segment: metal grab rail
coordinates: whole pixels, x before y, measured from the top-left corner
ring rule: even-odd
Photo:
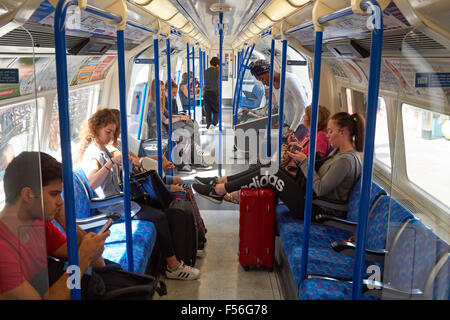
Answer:
[[[190,88],[191,84],[190,77],[190,48],[189,43],[186,44],[187,56],[187,72],[188,98],[188,108],[189,116],[191,116],[191,93]]]
[[[237,116],[238,110],[240,106],[242,93],[243,81],[244,76],[246,71],[248,67],[248,64],[252,55],[253,51],[255,47],[255,44],[252,44],[248,53],[248,56],[244,57],[242,66],[241,71],[239,75],[240,77],[237,84],[238,85],[236,101],[236,105],[234,111],[234,124],[236,127],[237,121]]]
[[[172,89],[171,66],[171,47],[170,40],[168,37],[166,40],[166,54],[167,64],[168,94],[168,110],[169,122],[168,126],[169,132],[168,142],[169,154],[169,161],[172,161],[172,124],[173,126],[172,118],[173,114],[172,113]],[[159,168],[159,163],[161,160],[161,167],[162,165],[162,159],[158,158],[158,166]],[[171,170],[171,175],[173,175],[173,170]]]
[[[193,120],[197,119],[196,118],[196,96],[195,89],[196,91],[195,74],[195,46],[192,46],[192,63],[193,79],[192,84],[193,82],[193,89],[192,87],[193,97]]]
[[[369,11],[374,19],[374,28],[372,32],[372,38],[370,60],[370,68],[368,94],[368,99],[366,115],[366,123],[364,147],[363,169],[362,173],[361,194],[356,239],[356,246],[354,268],[352,294],[352,299],[357,300],[361,299],[362,293],[362,285],[363,269],[365,266],[365,250],[371,186],[373,166],[374,145],[379,88],[381,63],[383,35],[383,16],[382,11],[376,0],[370,0],[367,10]]]
[[[361,9],[369,11],[374,19],[374,28],[372,32],[372,41],[371,48],[368,105],[367,103],[364,153],[360,204],[358,217],[357,236],[352,289],[352,300],[361,300],[362,290],[362,280],[365,257],[365,243],[367,232],[367,226],[373,165],[374,142],[379,88],[383,33],[383,24],[382,11],[375,0],[370,0],[360,4]],[[312,204],[313,188],[313,179],[315,158],[318,104],[320,81],[321,59],[323,35],[322,31],[316,31],[313,84],[313,90],[309,152],[308,161],[308,172],[306,185],[303,241],[301,263],[301,282],[306,279],[309,246]],[[352,14],[353,10],[346,8],[317,19],[320,24]],[[312,22],[284,32],[288,34],[314,26]],[[283,109],[280,105],[280,119],[282,119]],[[283,74],[281,88],[284,89]],[[282,68],[285,67],[285,61],[282,61]],[[283,98],[279,97],[282,103]]]
[[[237,96],[239,92],[240,81],[242,69],[250,47],[247,47],[245,53],[243,57],[241,52],[241,57],[239,65],[238,73],[236,82],[233,100],[233,124],[236,125],[237,121],[235,118],[235,110],[237,103]]]
[[[76,235],[76,227],[72,161],[71,150],[70,127],[70,119],[68,109],[68,101],[69,93],[67,79],[67,64],[65,30],[65,23],[68,6],[79,4],[76,0],[69,1],[59,1],[56,7],[54,25],[55,51],[57,74],[57,82],[58,104],[62,161],[64,186],[63,188],[65,203],[66,228],[69,265],[75,266],[79,266],[77,238]],[[124,53],[124,37],[123,30],[117,29],[117,39],[119,78],[120,112],[120,117],[122,129],[122,158],[124,185],[124,202],[125,220],[127,243],[127,253],[129,270],[133,272],[133,255],[131,231],[129,176],[128,148],[126,116],[126,95]],[[85,10],[96,15],[121,23],[122,17],[90,6],[86,6]],[[71,288],[71,298],[76,301],[81,299],[81,288]]]
[[[158,168],[158,173],[162,179],[163,177],[162,156],[162,152],[161,121],[161,109],[160,111],[161,106],[160,95],[161,97],[160,91],[159,68],[159,41],[156,37],[154,40],[154,58],[155,66],[154,70],[155,74],[155,81],[154,79],[155,86],[155,90],[154,97],[155,95],[156,113],[157,140]]]
[[[308,170],[307,174],[305,198],[304,217],[303,241],[301,261],[301,282],[305,281],[307,274],[307,267],[309,251],[309,244],[311,220],[313,190],[313,186],[316,143],[319,99],[320,81],[321,66],[322,48],[323,32],[319,31],[316,31],[315,40],[313,84],[313,91],[311,107],[310,136],[308,160]]]
[[[272,98],[273,92],[273,83],[274,65],[275,45],[275,41],[273,38],[271,41],[271,50],[270,71],[269,96],[268,99],[268,110],[267,131],[267,139],[266,154],[267,158],[271,158],[271,132],[272,108],[273,96]]]
[[[279,132],[278,139],[279,140],[278,147],[278,164],[282,163],[281,162],[281,155],[282,137],[283,123],[284,123],[283,119],[284,107],[285,84],[286,74],[287,50],[287,40],[282,40],[282,59],[280,79],[280,101],[278,102],[279,106],[279,111],[278,128]],[[270,141],[266,142],[270,144]],[[271,115],[268,116],[271,117]]]

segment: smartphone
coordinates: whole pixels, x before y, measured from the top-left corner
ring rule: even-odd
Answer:
[[[109,229],[113,223],[113,219],[109,218],[108,220],[102,227],[98,233],[99,234],[101,234],[109,230]]]
[[[293,153],[298,150],[299,151],[301,151],[303,148],[298,145],[293,145],[291,153],[292,152]]]

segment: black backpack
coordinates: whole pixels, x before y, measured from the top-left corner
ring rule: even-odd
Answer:
[[[92,269],[91,274],[84,274],[81,280],[81,292],[82,300],[151,300],[155,290],[155,278],[151,276],[126,271],[118,264],[105,259],[106,266],[102,268]],[[65,272],[65,262],[56,258],[48,257],[48,277],[50,286],[60,278]]]

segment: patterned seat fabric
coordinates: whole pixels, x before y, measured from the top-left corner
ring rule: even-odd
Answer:
[[[134,220],[132,222],[133,252],[134,266],[134,272],[140,273],[144,273],[148,261],[151,255],[156,239],[156,230],[153,222]],[[126,246],[125,223],[121,222],[115,224],[110,228],[111,234],[106,241],[103,257],[120,264],[125,270],[129,270],[127,261]],[[75,213],[77,218],[85,218],[91,216],[88,193],[86,193],[86,189],[78,174],[74,174],[74,181]],[[98,232],[100,227],[95,230],[92,232]]]
[[[361,178],[355,185],[349,199],[349,203],[347,215],[347,220],[354,222],[358,222],[358,213],[360,205],[361,187]],[[385,195],[387,193],[383,189],[376,184],[377,183],[372,182],[371,187],[370,202],[371,206],[377,198],[381,195]]]
[[[366,248],[371,249],[386,249],[386,240],[389,227],[394,228],[397,226],[401,226],[406,220],[415,218],[414,216],[394,199],[386,195],[379,198],[372,210],[369,214],[367,232]]]
[[[313,278],[311,279],[306,279],[302,285],[299,291],[299,300],[352,300],[352,284],[348,282],[330,280],[324,279]],[[362,300],[378,300],[374,297],[370,296],[362,294]]]
[[[157,235],[155,226],[152,222],[140,220],[133,220],[132,223],[134,272],[143,274],[146,269],[147,263],[153,250]],[[128,262],[126,244],[125,223],[118,223],[111,226],[111,235],[105,240],[105,249],[102,256],[107,259],[120,264],[124,270],[129,270],[128,266]]]
[[[345,240],[354,234],[350,232],[331,227],[312,223],[311,228],[309,250],[308,267],[307,274],[317,274],[348,279],[352,279],[353,269],[353,258],[342,254],[333,250],[331,246],[332,242],[338,240]],[[283,205],[279,205],[276,210],[278,229],[283,246],[284,251],[287,258],[296,287],[300,288],[301,263],[303,236],[303,222],[289,215],[289,209]]]
[[[386,260],[385,272],[384,276],[386,281],[390,282],[391,286],[402,291],[409,291],[413,289],[419,289],[425,293],[426,284],[431,272],[442,255],[449,253],[449,245],[440,239],[428,228],[419,221],[414,219],[410,221],[398,239]],[[439,272],[438,276],[434,282],[434,298],[439,298],[448,295],[448,281],[442,285],[441,280],[448,279],[448,264]],[[432,294],[427,298],[432,298]],[[447,274],[444,273],[447,269]]]

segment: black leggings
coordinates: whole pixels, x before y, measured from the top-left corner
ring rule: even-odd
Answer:
[[[225,188],[227,192],[233,192],[245,188],[253,189],[267,186],[274,190],[277,195],[286,205],[290,210],[291,215],[299,219],[303,219],[304,215],[305,190],[303,186],[297,182],[296,177],[282,168],[279,168],[275,174],[269,174],[269,164],[266,165],[260,165],[237,174],[231,176],[227,176],[227,183],[225,183]],[[312,216],[324,212],[320,207],[313,205]]]
[[[172,239],[171,232],[169,226],[168,220],[164,212],[158,209],[139,203],[142,208],[140,212],[136,214],[133,218],[139,220],[145,220],[153,222],[157,231],[157,238],[156,240],[164,258],[167,258],[175,255]]]

